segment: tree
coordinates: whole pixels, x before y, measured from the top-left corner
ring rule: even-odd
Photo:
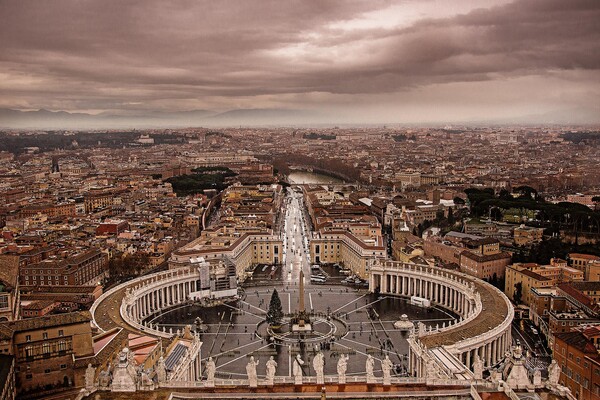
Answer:
[[[502,211],[497,207],[493,207],[490,212],[490,218],[496,221],[501,221],[503,217]]]
[[[455,222],[454,214],[451,207],[448,209],[448,213],[447,220],[449,225],[452,226],[454,225],[456,221]]]
[[[513,295],[513,300],[516,305],[518,305],[521,303],[522,299],[522,284],[523,283],[519,282],[514,285],[515,289],[515,291]]]
[[[592,202],[593,202],[595,206],[595,210],[599,210],[600,208],[600,196],[593,196],[592,198]]]
[[[465,200],[460,197],[456,196],[458,197],[454,197],[453,202],[457,205],[463,205],[465,204]]]
[[[275,288],[271,296],[269,307],[266,317],[267,322],[271,325],[280,325],[283,318],[283,312],[280,298],[276,289]]]

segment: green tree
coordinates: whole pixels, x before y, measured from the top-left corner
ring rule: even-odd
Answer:
[[[522,299],[522,284],[523,283],[519,282],[514,285],[515,289],[515,291],[513,295],[513,300],[516,305],[518,305],[521,303]]]
[[[451,207],[448,209],[448,213],[447,220],[449,225],[452,226],[454,225],[456,221],[455,220],[454,214]]]
[[[465,200],[460,197],[456,196],[458,197],[454,197],[453,202],[457,205],[463,205],[465,204]]]
[[[599,210],[600,208],[600,196],[593,196],[592,198],[592,202],[593,202],[595,206],[595,210]]]
[[[283,312],[280,298],[276,289],[275,288],[271,296],[269,307],[266,317],[267,322],[271,325],[280,325],[283,318]]]

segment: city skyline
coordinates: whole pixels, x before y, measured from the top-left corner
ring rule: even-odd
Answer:
[[[0,80],[0,108],[23,111],[46,110],[90,114],[95,116],[44,113],[22,114],[0,109],[0,127],[80,127],[217,125],[348,124],[402,123],[409,124],[495,123],[508,124],[591,124],[600,122],[600,30],[597,23],[600,7],[596,1],[524,1],[484,0],[447,3],[438,1],[281,3],[277,2],[162,3],[80,2],[59,1],[51,3],[7,2],[0,4]]]

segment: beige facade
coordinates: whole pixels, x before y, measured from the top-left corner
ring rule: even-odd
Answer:
[[[314,233],[310,243],[310,258],[312,263],[338,263],[349,269],[355,274],[364,279],[368,278],[369,274],[369,265],[371,261],[377,258],[384,258],[386,255],[386,250],[379,235],[372,239],[362,239],[354,235],[348,230],[323,230]]]
[[[20,392],[31,390],[46,390],[53,388],[80,386],[84,385],[84,370],[76,367],[76,360],[94,356],[92,344],[91,319],[89,312],[76,312],[2,323],[0,327],[0,352],[14,355],[16,359],[16,383]]]
[[[543,237],[543,233],[544,229],[542,228],[529,227],[522,224],[520,227],[514,229],[513,234],[513,238],[515,245],[520,246],[526,246],[541,242]]]
[[[552,264],[543,266],[535,263],[515,264],[511,265],[506,268],[505,286],[505,294],[513,301],[517,283],[521,283],[521,302],[531,308],[533,299],[531,291],[532,288],[550,288],[562,282],[579,281],[583,281],[583,272],[574,269],[553,260]]]
[[[248,275],[248,270],[252,267],[259,264],[279,264],[283,262],[283,241],[269,229],[258,229],[241,231],[231,226],[220,225],[220,226],[203,231],[200,237],[172,253],[169,262],[169,269],[190,265],[192,259],[201,257],[210,263],[214,263],[224,259],[229,259],[236,267],[236,276],[243,281]]]

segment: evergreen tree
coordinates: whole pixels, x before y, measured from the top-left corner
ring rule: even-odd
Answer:
[[[522,284],[523,283],[519,282],[514,285],[515,289],[515,291],[513,295],[513,300],[516,305],[518,305],[521,303],[522,299]]]
[[[280,298],[276,289],[274,289],[270,301],[269,307],[266,318],[267,322],[271,325],[280,325],[283,318],[283,312]]]

